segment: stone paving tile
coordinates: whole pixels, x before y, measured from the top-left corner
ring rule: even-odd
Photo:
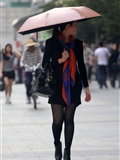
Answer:
[[[119,160],[119,157],[117,156],[112,156],[114,157],[110,156],[90,156],[92,157],[87,157],[86,160]]]

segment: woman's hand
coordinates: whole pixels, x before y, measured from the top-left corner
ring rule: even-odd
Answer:
[[[85,96],[85,101],[88,102],[91,100],[91,95],[89,89],[89,87],[87,87],[85,88],[85,92],[86,98]]]
[[[64,51],[62,53],[62,58],[58,59],[59,64],[60,64],[66,61],[69,57],[69,52],[64,49]]]
[[[3,69],[3,61],[1,61],[0,64],[0,79],[3,75],[2,73]]]
[[[62,53],[62,58],[64,62],[69,58],[69,52],[64,49],[64,51]]]

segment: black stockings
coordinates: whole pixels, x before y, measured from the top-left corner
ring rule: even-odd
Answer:
[[[51,105],[53,117],[53,122],[52,127],[54,139],[54,143],[56,146],[60,144],[60,140],[62,129],[62,125],[64,121],[65,129],[64,127],[65,142],[65,146],[66,150],[70,151],[71,146],[74,132],[74,114],[76,109],[76,105],[75,104],[71,104],[71,106],[67,107],[64,108],[62,105],[51,104],[53,105]]]

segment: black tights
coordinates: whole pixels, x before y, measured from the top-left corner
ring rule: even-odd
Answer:
[[[65,142],[65,146],[66,150],[70,151],[71,146],[74,132],[74,115],[76,108],[76,104],[71,104],[71,106],[64,107],[61,105],[52,104],[51,107],[52,108],[53,120],[52,128],[54,139],[54,143],[56,146],[60,144],[60,140],[62,129],[62,125],[64,121],[64,130]]]

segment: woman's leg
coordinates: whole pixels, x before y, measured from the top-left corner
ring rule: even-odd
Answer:
[[[6,98],[8,95],[8,91],[9,83],[9,79],[6,77],[4,77],[5,85],[5,92]]]
[[[55,152],[55,160],[61,160],[62,158],[62,145],[60,141],[61,134],[63,121],[63,113],[64,115],[63,110],[63,106],[54,104],[51,105],[53,118],[52,129],[54,138]]]
[[[12,79],[8,79],[7,77],[4,78],[5,82],[5,87],[6,101],[8,103],[12,103],[10,101],[10,97],[12,92],[12,88],[13,80]]]
[[[13,79],[9,79],[9,84],[8,91],[9,101],[11,104],[10,99],[12,91],[12,89]]]
[[[4,78],[5,84],[5,92],[6,98],[6,102],[9,103],[10,98],[12,90],[13,79],[12,81],[12,79],[8,79],[7,77]]]
[[[63,116],[64,113],[63,110],[64,109],[62,105],[52,104],[51,106],[53,119],[52,128],[54,140],[55,147],[56,146],[60,144],[60,139],[62,128],[64,114]]]
[[[74,132],[74,116],[76,108],[76,104],[72,104],[68,107],[67,105],[65,108],[65,127],[64,131],[65,139],[65,149],[69,154],[70,152],[70,150],[73,138]]]

